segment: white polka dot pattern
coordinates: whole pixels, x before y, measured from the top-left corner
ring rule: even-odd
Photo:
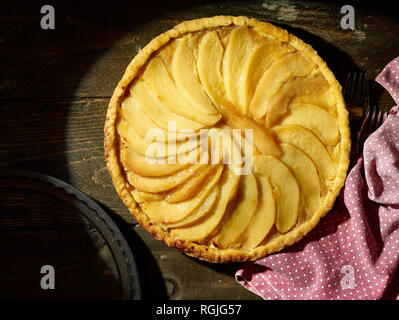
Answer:
[[[344,299],[368,300],[381,299],[388,290],[395,285],[392,281],[399,262],[399,105],[392,108],[386,121],[365,143],[363,155],[348,175],[343,192],[334,208],[306,238],[288,249],[276,254],[268,256],[255,262],[246,264],[236,274],[237,281],[245,287],[265,299]],[[399,104],[399,56],[389,64],[375,80],[388,90],[397,104]]]

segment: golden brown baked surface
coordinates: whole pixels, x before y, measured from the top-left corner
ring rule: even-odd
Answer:
[[[218,16],[184,22],[155,38],[134,57],[114,92],[109,104],[105,126],[105,151],[108,168],[119,196],[141,225],[159,240],[192,256],[212,262],[222,262],[254,260],[277,251],[296,242],[317,225],[320,218],[330,210],[344,182],[349,162],[350,133],[347,113],[339,84],[326,64],[309,45],[284,30],[267,23],[244,17]],[[230,157],[223,157],[226,149],[230,150]]]

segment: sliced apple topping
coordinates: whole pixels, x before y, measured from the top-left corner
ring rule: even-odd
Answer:
[[[221,69],[224,52],[223,46],[216,31],[212,31],[205,34],[202,38],[199,44],[198,49],[197,68],[199,77],[205,91],[214,103],[216,107],[220,106],[224,98],[224,91],[225,93],[223,78],[222,79]]]
[[[215,124],[220,119],[220,115],[216,113],[212,114],[208,114],[197,108],[187,101],[185,97],[181,92],[174,81],[169,74],[163,62],[158,58],[153,58],[147,66],[142,76],[143,81],[149,84],[149,85],[160,100],[169,111],[191,120],[201,123],[208,126]]]
[[[169,175],[181,170],[187,167],[191,164],[197,163],[200,156],[201,149],[200,147],[191,151],[189,157],[187,157],[188,161],[184,161],[180,162],[179,157],[165,158],[152,158],[141,155],[134,151],[128,147],[126,147],[121,150],[121,159],[125,166],[135,173],[139,175],[148,177]]]
[[[186,183],[180,186],[171,192],[167,195],[165,200],[170,203],[179,202],[188,199],[192,197],[199,192],[207,178],[212,175],[220,176],[221,172],[223,169],[223,165],[210,165],[209,167],[195,175]]]
[[[121,142],[118,152],[133,197],[143,213],[174,238],[220,249],[250,251],[276,240],[319,212],[337,174],[337,157],[342,149],[337,107],[339,103],[333,83],[326,80],[324,70],[296,48],[281,38],[262,36],[266,30],[241,26],[228,25],[206,31],[188,32],[172,40],[153,54],[130,86],[128,94],[122,100],[115,126]],[[248,138],[245,130],[250,130],[252,135]]]
[[[216,237],[214,238],[213,243],[220,248],[227,248],[233,245],[249,224],[256,210],[258,202],[258,189],[256,180],[254,174],[250,174],[242,177],[240,182],[235,200],[235,204],[234,208],[224,221],[222,226]]]
[[[232,107],[227,105],[223,105],[221,110],[223,117],[229,126],[243,130],[242,134],[244,134],[246,129],[251,129],[253,134],[253,142],[257,150],[262,154],[268,154],[278,156],[281,154],[281,151],[273,136],[273,134],[270,130],[259,124],[252,119],[246,116],[239,113]]]
[[[297,94],[292,97],[291,103],[304,103],[316,105],[320,106],[324,108],[329,111],[332,115],[336,116],[336,108],[337,98],[333,88],[324,77],[320,70],[315,70],[312,74],[307,77],[308,81],[309,89],[311,88],[308,95],[304,94]],[[306,83],[301,85],[306,86]]]
[[[183,127],[191,124],[179,122],[179,119],[173,120],[176,122],[171,122],[166,129],[162,128],[152,121],[148,115],[143,110],[136,99],[130,96],[124,99],[121,104],[121,112],[122,118],[126,120],[130,127],[134,129],[144,140],[151,131],[159,134],[152,136],[152,141],[157,141],[162,142],[167,141],[176,142],[176,135],[183,133],[189,138],[190,137],[197,136],[198,129],[204,127],[200,123],[198,128],[194,127],[189,134],[188,130],[180,131],[189,128],[187,127]],[[155,112],[158,110],[155,106]],[[149,113],[153,115],[153,112]]]
[[[195,51],[192,49],[197,47],[199,36],[198,34],[189,34],[178,40],[177,48],[173,56],[172,65],[172,74],[178,89],[188,102],[194,106],[198,111],[207,114],[216,115],[217,111],[206,93],[199,80],[196,67],[196,60]]]
[[[147,192],[141,191],[137,189],[132,190],[132,194],[136,202],[141,203],[147,201],[159,201],[164,199],[166,194]]]
[[[336,145],[339,141],[340,137],[338,127],[338,120],[333,115],[323,108],[312,104],[302,103],[296,103],[289,106],[289,111],[279,124],[284,125],[298,125],[306,128],[310,130],[326,145]]]
[[[141,156],[152,158],[159,160],[163,158],[167,161],[167,159],[182,158],[188,159],[191,153],[196,152],[200,152],[198,138],[194,135],[189,137],[188,141],[176,141],[176,138],[180,136],[180,133],[167,134],[164,141],[161,140],[162,132],[160,136],[154,135],[149,135],[146,137],[141,137],[132,126],[129,126],[128,122],[122,119],[117,122],[117,130],[119,134],[130,148]],[[149,137],[156,137],[159,139],[146,139]],[[168,141],[173,134],[175,139]]]
[[[195,223],[201,219],[208,214],[212,214],[212,210],[216,202],[220,196],[220,187],[218,183],[209,194],[201,205],[188,216],[185,218],[177,222],[168,224],[167,226],[169,229],[185,227],[189,226]]]
[[[138,103],[140,107],[146,114],[150,119],[160,127],[166,130],[169,128],[171,123],[175,123],[177,132],[178,131],[189,129],[196,131],[206,126],[203,123],[189,119],[172,112],[168,109],[165,106],[157,96],[152,92],[151,88],[147,84],[142,81],[138,81],[130,88],[130,94]]]
[[[259,203],[255,213],[242,235],[240,236],[239,243],[242,249],[249,250],[258,246],[265,238],[268,235],[274,224],[276,219],[276,207],[272,187],[267,177],[261,176],[257,176],[259,195]]]
[[[213,233],[220,223],[225,213],[227,205],[236,194],[240,179],[240,176],[236,175],[226,166],[220,182],[220,196],[214,206],[211,215],[207,215],[192,225],[188,228],[185,227],[172,229],[170,232],[172,236],[178,239],[183,239],[189,241],[203,242],[209,235]]]
[[[299,149],[309,156],[312,160],[319,174],[328,181],[334,179],[335,173],[335,164],[332,160],[326,148],[320,140],[309,130],[300,126],[294,125],[288,125],[286,126],[275,126],[273,129],[276,133],[280,141],[291,144]]]
[[[298,183],[301,195],[301,202],[308,215],[311,215],[316,212],[317,208],[319,207],[321,194],[320,193],[320,188],[319,177],[315,166],[311,159],[303,152],[297,148],[287,143],[282,143],[281,146],[283,153],[281,160],[285,165],[291,169]]]
[[[254,45],[254,35],[250,29],[246,27],[236,27],[231,33],[226,49],[223,61],[223,77],[225,84],[227,98],[232,104],[236,106],[241,113],[245,113],[239,103],[238,94],[240,86],[240,76],[242,68],[242,63],[245,59],[247,55],[251,52]]]
[[[141,208],[150,218],[163,224],[174,223],[181,220],[185,218],[193,212],[196,208],[200,206],[212,189],[214,185],[218,182],[224,168],[220,168],[217,172],[217,174],[209,176],[203,188],[201,188],[197,194],[193,197],[187,200],[174,203],[170,203],[164,200],[158,201],[149,201],[141,204]]]
[[[167,137],[167,131],[163,129],[153,122],[144,112],[140,107],[136,99],[129,97],[125,97],[121,104],[121,112],[122,118],[126,120],[131,127],[135,129],[140,136],[144,138],[149,130],[153,129],[160,130],[160,132],[163,132],[163,137]],[[162,141],[166,140],[162,137]]]
[[[287,111],[290,103],[296,100],[303,101],[308,103],[315,102],[315,104],[323,103],[321,98],[328,89],[330,84],[322,77],[312,77],[308,78],[304,77],[295,77],[282,85],[280,90],[269,100],[265,123],[267,127],[273,126]]]
[[[178,144],[171,153],[167,152],[172,148],[168,148],[166,142],[156,141],[150,141],[140,136],[132,127],[128,125],[127,121],[122,120],[117,123],[117,130],[119,134],[124,140],[131,149],[140,155],[145,156],[147,151],[151,149],[148,148],[153,148],[154,151],[160,151],[153,155],[160,158],[162,157],[166,157],[178,154],[174,151],[180,149]],[[192,149],[193,149],[197,146],[195,144]],[[177,142],[173,142],[174,146]]]
[[[275,157],[259,155],[260,156],[254,156],[254,172],[261,175],[269,178],[274,188],[274,194],[277,208],[276,227],[280,233],[285,233],[294,227],[297,221],[300,199],[300,193],[297,181],[288,167]]]
[[[264,73],[257,86],[253,97],[251,101],[250,108],[251,113],[257,118],[259,119],[263,118],[270,109],[269,104],[270,99],[276,94],[279,89],[285,82],[293,77],[306,76],[310,74],[314,70],[315,66],[314,64],[300,53],[296,51],[285,55],[281,58],[275,61],[265,73]]]
[[[175,173],[175,174],[157,177],[147,177],[136,174],[131,171],[127,172],[127,179],[129,184],[141,191],[157,193],[164,192],[168,191],[180,185],[186,181],[191,177],[200,171],[204,170],[209,166],[206,164],[194,164],[182,170]]]
[[[240,77],[239,98],[239,104],[243,114],[248,114],[249,105],[259,81],[265,72],[275,60],[277,60],[284,55],[295,50],[292,46],[286,44],[278,40],[273,40],[270,39],[257,43],[254,48],[244,61]]]

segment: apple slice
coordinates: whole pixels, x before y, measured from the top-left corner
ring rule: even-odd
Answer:
[[[183,201],[188,199],[192,197],[199,192],[202,186],[203,188],[203,183],[212,175],[216,175],[220,177],[221,173],[223,169],[223,165],[210,165],[210,166],[196,175],[190,178],[189,181],[179,186],[179,187],[168,194],[165,199],[167,202],[172,203]]]
[[[147,139],[140,136],[132,127],[128,125],[127,121],[123,120],[119,120],[117,124],[117,130],[120,136],[122,136],[124,140],[131,149],[140,155],[145,156],[150,156],[158,159],[162,158],[169,159],[173,157],[179,158],[179,157],[188,152],[193,152],[197,147],[199,153],[199,144],[196,137],[187,141],[179,142],[181,141],[171,141],[167,142],[155,141],[151,141]]]
[[[311,75],[307,77],[308,81],[308,87],[303,90],[308,90],[309,94],[303,94],[293,95],[291,103],[305,103],[310,104],[317,105],[324,108],[333,113],[336,112],[335,107],[337,102],[336,97],[336,93],[332,92],[334,89],[328,82],[324,77],[320,70],[315,70]],[[306,83],[301,86],[306,88]]]
[[[123,120],[119,120],[116,127],[118,133],[124,140],[132,150],[141,155],[144,156],[146,155],[146,152],[151,144],[159,146],[159,150],[164,150],[165,152],[161,154],[157,154],[157,157],[163,157],[167,156],[167,152],[166,143],[158,142],[157,141],[151,142],[140,136],[133,128],[128,125],[127,121]]]
[[[285,233],[294,227],[297,221],[300,198],[300,193],[297,181],[288,167],[275,157],[262,155],[258,156],[254,156],[254,172],[261,175],[269,178],[275,190],[274,192],[277,208],[276,228],[281,233]]]
[[[208,214],[212,214],[211,210],[214,206],[220,196],[220,188],[218,184],[216,184],[213,189],[209,194],[201,205],[193,212],[185,218],[175,223],[167,224],[168,229],[179,228],[188,226],[193,224]]]
[[[216,31],[210,31],[203,36],[198,46],[197,68],[199,77],[203,87],[217,108],[222,103],[224,94],[224,84],[221,72],[222,61],[224,52],[223,46]]]
[[[225,249],[234,246],[235,242],[244,231],[250,223],[258,204],[258,189],[256,179],[253,173],[252,173],[241,178],[236,197],[236,204],[227,219],[223,222],[220,230],[213,240],[213,243],[219,248],[223,248]]]
[[[121,109],[120,111],[122,116],[128,123],[131,127],[135,129],[140,136],[144,138],[147,134],[148,130],[155,129],[160,130],[163,134],[163,138],[161,138],[161,142],[166,140],[167,135],[167,131],[155,124],[143,111],[140,107],[136,99],[129,96],[123,99],[121,103]]]
[[[180,132],[176,129],[188,128],[186,126],[193,125],[196,130],[197,124],[190,120],[189,123],[181,123],[179,118],[176,121],[176,127],[179,121],[179,127],[174,130],[173,125],[169,128],[164,129],[159,126],[149,118],[149,117],[142,109],[136,99],[130,96],[124,99],[121,104],[121,115],[136,132],[144,139],[149,132],[149,130],[155,130],[160,133],[159,136],[153,136],[154,141],[164,142],[165,141],[176,141],[175,133],[176,135]],[[190,135],[188,131],[184,133],[187,137],[196,136],[198,132],[194,131]],[[200,124],[200,128],[204,125]]]
[[[262,154],[268,154],[273,155],[277,157],[281,154],[281,151],[273,136],[273,132],[261,125],[256,122],[252,119],[246,116],[241,114],[235,110],[233,106],[227,105],[223,105],[221,110],[223,117],[229,126],[233,128],[241,129],[243,134],[245,133],[245,129],[249,129],[252,130],[253,136],[253,143],[258,151]]]
[[[146,214],[152,219],[161,223],[165,224],[174,223],[183,219],[190,215],[193,211],[201,205],[209,193],[219,180],[223,170],[217,170],[217,174],[209,176],[204,184],[204,187],[193,197],[185,201],[174,203],[170,203],[164,200],[158,201],[153,201],[145,202],[141,204],[141,208],[145,214]]]
[[[327,180],[333,180],[335,176],[335,165],[330,156],[326,148],[320,140],[314,135],[312,131],[297,125],[288,125],[284,126],[276,126],[272,129],[276,134],[279,140],[282,142],[288,143],[296,147],[305,153],[313,162],[317,170],[318,174]]]
[[[250,104],[250,111],[256,118],[260,119],[264,117],[269,109],[269,101],[286,81],[293,77],[309,75],[315,67],[315,64],[310,61],[299,52],[295,52],[289,53],[283,56],[272,64],[268,70],[264,73],[258,84]]]
[[[156,193],[146,192],[135,189],[131,192],[136,202],[141,203],[147,201],[159,201],[164,199],[165,198],[165,194]]]
[[[337,118],[333,116],[325,109],[319,106],[303,103],[297,103],[289,105],[289,112],[280,122],[281,125],[298,125],[306,128],[312,131],[326,145],[335,145],[340,141],[340,137]]]
[[[198,161],[202,147],[197,148],[190,152],[189,156],[187,156],[187,161],[179,162],[179,157],[175,158],[176,157],[166,158],[153,158],[141,155],[134,151],[128,147],[124,147],[121,151],[121,160],[126,167],[133,172],[139,175],[144,176],[150,177],[159,176],[164,176],[169,175],[181,170]]]
[[[245,61],[246,56],[251,52],[254,45],[254,36],[248,27],[242,26],[234,29],[231,33],[226,49],[223,61],[223,75],[226,91],[227,98],[233,105],[237,106],[240,112],[244,113],[239,104],[238,94],[240,86],[240,76],[242,68],[242,62]]]
[[[208,164],[196,164],[188,167],[172,175],[157,177],[146,177],[138,175],[133,172],[129,171],[126,174],[129,184],[140,191],[157,193],[162,192],[166,192],[178,186],[188,180],[192,176],[208,167]]]
[[[160,59],[155,57],[151,59],[141,77],[144,82],[148,83],[151,88],[156,95],[162,102],[169,111],[191,120],[201,123],[207,126],[215,124],[220,118],[220,114],[216,113],[212,114],[207,114],[199,110],[186,100],[174,81],[170,76],[164,64]]]
[[[227,206],[236,193],[240,180],[240,176],[234,174],[232,170],[229,169],[228,165],[224,171],[219,185],[221,189],[220,192],[220,196],[214,206],[211,214],[205,216],[194,224],[184,227],[172,229],[170,232],[173,237],[177,239],[181,239],[191,241],[201,242],[217,228],[221,221],[226,210]]]
[[[197,121],[192,120],[184,117],[172,112],[168,109],[165,106],[152,91],[148,85],[142,81],[138,81],[131,87],[130,91],[131,97],[135,99],[138,103],[140,107],[152,121],[165,130],[168,130],[173,122],[176,126],[176,130],[179,131],[190,129],[196,131],[200,129],[205,127],[205,125]]]
[[[267,127],[273,126],[287,111],[290,103],[297,99],[304,100],[308,102],[313,101],[317,102],[321,96],[328,92],[329,86],[328,82],[322,77],[312,77],[308,78],[298,77],[288,81],[282,85],[280,89],[269,101],[267,110],[265,123]]]
[[[320,183],[316,168],[311,159],[303,152],[290,144],[282,143],[281,146],[283,153],[283,155],[280,160],[288,167],[291,169],[298,183],[301,195],[301,202],[306,211],[309,216],[313,215],[318,208],[320,203]]]
[[[172,61],[172,74],[178,89],[188,102],[192,104],[199,112],[212,115],[217,114],[217,111],[209,98],[199,80],[196,67],[196,57],[193,48],[197,47],[199,38],[199,34],[188,34],[177,41],[177,46]]]
[[[261,176],[257,176],[259,195],[259,199],[260,199],[258,207],[250,223],[245,230],[239,241],[242,249],[246,250],[250,250],[254,248],[260,244],[269,233],[275,222],[276,218],[276,209],[275,202],[273,194],[272,187],[267,177]]]
[[[275,60],[277,60],[286,54],[295,50],[293,47],[281,41],[269,39],[264,41],[257,43],[253,50],[248,54],[246,59],[243,63],[240,79],[239,96],[239,100],[238,102],[244,115],[248,114],[249,105],[259,81],[265,72]]]

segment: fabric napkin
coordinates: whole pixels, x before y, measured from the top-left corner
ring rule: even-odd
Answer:
[[[236,280],[245,287],[265,299],[332,299],[336,300],[357,299],[379,299],[386,297],[387,291],[395,298],[399,300],[399,276],[394,277],[399,263],[399,107],[392,108],[385,122],[365,142],[363,154],[348,174],[343,190],[334,207],[305,238],[296,244],[278,253],[270,255],[257,261],[244,264],[236,273]],[[387,65],[375,80],[389,91],[395,101],[399,105],[399,57]]]

